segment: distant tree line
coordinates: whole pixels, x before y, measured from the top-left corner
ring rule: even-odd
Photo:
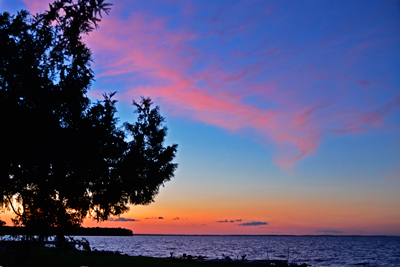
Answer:
[[[133,234],[132,230],[123,228],[103,228],[99,227],[87,228],[81,227],[79,228],[67,229],[64,234],[68,236],[132,236]],[[4,235],[15,236],[27,235],[27,230],[25,227],[21,227],[1,226],[0,229],[0,236],[6,236]],[[53,236],[58,234],[58,228],[52,228],[42,229],[38,228],[33,230],[29,229],[29,235],[36,235]]]

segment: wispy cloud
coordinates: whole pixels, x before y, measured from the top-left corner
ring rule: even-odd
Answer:
[[[243,219],[240,219],[236,220],[225,220],[215,221],[218,223],[228,223],[241,222],[242,220]]]
[[[147,217],[144,219],[149,220],[161,220],[165,218],[161,217]]]
[[[242,65],[234,61],[217,61],[218,56],[198,50],[189,44],[203,38],[197,32],[189,31],[171,30],[166,27],[167,20],[163,20],[142,14],[137,14],[124,21],[113,20],[89,39],[95,51],[101,51],[101,68],[105,70],[99,76],[108,77],[129,72],[133,80],[154,81],[138,86],[128,87],[123,96],[131,98],[139,94],[148,94],[162,99],[169,107],[171,112],[177,115],[189,116],[194,119],[235,132],[241,129],[252,128],[256,134],[263,137],[261,143],[274,142],[280,150],[274,162],[283,168],[290,169],[296,161],[315,154],[323,134],[327,132],[340,133],[365,132],[371,127],[379,127],[385,124],[384,119],[393,109],[399,106],[399,101],[371,106],[359,99],[357,103],[362,105],[354,109],[350,108],[340,109],[348,100],[342,96],[347,93],[347,88],[354,90],[353,84],[358,84],[360,90],[365,91],[365,87],[371,85],[372,81],[348,78],[339,79],[337,84],[329,85],[324,94],[318,93],[319,86],[313,85],[313,77],[317,77],[315,84],[330,84],[337,74],[331,73],[321,73],[316,69],[309,72],[308,77],[298,71],[299,66],[292,67],[275,76],[256,83],[253,81],[260,75],[271,70],[271,65],[278,64],[280,69],[291,60],[300,56],[297,51],[271,60],[270,55],[261,58],[258,62]],[[249,100],[255,98],[273,108],[263,108],[255,102],[250,104]],[[204,65],[202,70],[189,71],[198,64]],[[338,86],[344,87],[339,94],[335,92]],[[234,68],[228,70],[225,64],[233,64]],[[208,62],[204,62],[203,58],[216,58]],[[314,97],[305,97],[305,91]],[[107,58],[113,59],[109,64]]]
[[[175,217],[175,218],[172,219],[174,220],[187,220],[188,218]]]
[[[246,42],[247,34],[253,34],[265,25],[270,25],[269,18],[274,19],[276,29],[291,30],[280,28],[281,19],[273,15],[278,7],[266,5],[243,9],[244,2],[230,7],[240,20],[223,19],[233,16],[208,6],[215,14],[208,18],[198,17],[202,19],[201,27],[192,23],[202,9],[191,5],[185,5],[180,16],[185,23],[179,23],[182,27],[168,25],[173,18],[156,16],[149,12],[134,11],[128,16],[120,16],[123,10],[129,9],[129,3],[115,3],[110,17],[105,17],[100,29],[89,36],[87,42],[94,52],[97,77],[99,83],[111,85],[118,79],[121,99],[133,99],[140,95],[148,95],[161,101],[170,114],[188,117],[194,120],[220,127],[230,132],[248,135],[264,146],[273,143],[277,149],[273,162],[287,171],[291,171],[297,161],[316,154],[321,141],[326,134],[364,133],[387,125],[386,118],[400,108],[400,97],[388,82],[388,78],[379,75],[371,76],[368,68],[372,59],[371,52],[378,48],[382,51],[382,42],[379,38],[365,39],[370,29],[366,28],[357,35],[352,34],[352,27],[359,27],[359,24],[343,24],[325,33],[320,39],[310,40],[306,43],[284,39],[284,35],[303,40],[296,32],[275,35],[267,31],[257,34],[260,38],[251,43]],[[373,102],[383,89],[388,96]],[[24,1],[36,9],[39,1]],[[92,91],[90,95],[95,98],[100,92]],[[236,38],[236,42],[230,43],[231,38]],[[269,10],[267,17],[264,10]]]
[[[268,225],[268,223],[266,222],[261,222],[257,221],[255,222],[250,222],[238,224],[240,226],[259,226]]]
[[[120,218],[109,218],[108,221],[123,222],[128,222],[141,221],[139,220],[138,220],[130,218],[118,217]]]

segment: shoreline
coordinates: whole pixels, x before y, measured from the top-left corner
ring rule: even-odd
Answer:
[[[222,266],[236,267],[246,265],[271,266],[279,267],[296,266],[309,266],[306,264],[301,265],[295,264],[289,264],[284,260],[262,260],[252,261],[230,260],[205,260],[185,259],[166,257],[168,258],[161,258],[142,256],[130,256],[113,252],[101,251],[87,251],[62,249],[31,246],[17,246],[22,244],[13,243],[14,246],[9,246],[5,250],[0,241],[0,266],[29,266],[33,267],[40,266],[46,267],[63,266],[97,266],[101,267],[116,266],[122,267],[127,266],[139,266],[156,267],[160,266],[192,267],[198,267],[202,266],[209,267],[224,267]]]

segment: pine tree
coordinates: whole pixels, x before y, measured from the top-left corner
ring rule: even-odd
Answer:
[[[12,210],[16,215],[13,224],[24,226],[28,229],[43,229],[44,234],[49,227],[57,227],[61,232],[66,228],[79,226],[88,215],[100,221],[126,212],[130,205],[151,204],[160,186],[173,177],[177,164],[172,163],[178,145],[164,147],[164,141],[167,131],[158,107],[152,108],[150,98],[143,98],[139,103],[133,102],[138,114],[138,120],[135,124],[125,123],[123,128],[117,126],[115,93],[104,94],[104,100],[92,105],[86,94],[95,76],[90,65],[93,55],[82,39],[82,35],[87,34],[97,28],[103,13],[108,14],[111,5],[103,0],[59,0],[50,5],[50,11],[30,17],[28,11],[22,11],[15,15],[4,13],[0,14],[0,188],[1,193],[0,210]]]

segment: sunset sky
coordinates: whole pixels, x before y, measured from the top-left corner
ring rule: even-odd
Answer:
[[[175,162],[179,164],[175,177],[162,188],[154,203],[147,206],[135,206],[122,216],[100,224],[88,219],[83,226],[120,227],[132,229],[134,233],[149,234],[281,234],[400,235],[400,5],[398,1],[256,1],[212,0],[190,1],[109,0],[113,4],[110,16],[104,16],[99,29],[85,38],[94,55],[95,81],[89,94],[92,101],[101,100],[102,93],[116,91],[120,122],[135,121],[132,99],[139,100],[141,96],[150,96],[159,107],[169,129],[166,145],[179,144]],[[0,0],[0,12],[26,9],[33,13],[48,10],[49,0]],[[1,218],[11,225],[10,214],[0,214]]]

